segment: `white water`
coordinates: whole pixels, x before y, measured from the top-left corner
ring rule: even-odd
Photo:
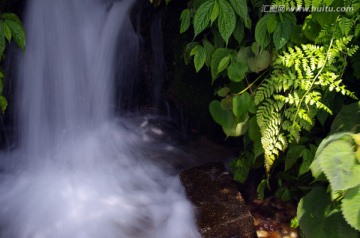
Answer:
[[[137,123],[122,119],[116,119],[113,112],[114,90],[113,84],[115,59],[126,61],[132,50],[137,50],[132,43],[123,40],[135,37],[129,20],[129,10],[132,4],[130,0],[115,1],[105,0],[29,0],[25,23],[27,35],[27,49],[19,64],[18,91],[18,125],[20,129],[20,144],[17,150],[0,158],[4,171],[0,176],[0,237],[5,238],[186,238],[199,237],[194,224],[192,207],[185,197],[176,173],[155,158],[163,153],[171,154],[174,149],[168,145],[145,139]],[[123,53],[115,55],[115,47],[120,42]],[[131,78],[123,78],[119,80],[131,80]]]

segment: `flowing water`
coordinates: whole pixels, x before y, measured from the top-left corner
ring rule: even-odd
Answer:
[[[186,238],[199,237],[194,224],[192,207],[186,199],[175,170],[156,158],[160,155],[166,153],[170,156],[175,149],[171,146],[146,137],[139,126],[138,122],[123,118],[117,119],[114,112],[114,65],[128,64],[137,53],[137,39],[130,22],[129,11],[134,3],[130,0],[113,1],[107,0],[29,0],[26,13],[27,50],[20,58],[17,97],[18,101],[17,110],[20,146],[14,151],[1,155],[0,202],[0,237],[7,238],[160,238]],[[124,76],[118,80],[131,82],[132,78]]]

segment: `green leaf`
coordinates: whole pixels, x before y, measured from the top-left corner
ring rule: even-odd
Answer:
[[[220,33],[220,34],[226,43],[227,44],[229,39],[233,32],[235,28],[236,23],[236,19],[234,11],[231,5],[225,0],[218,0],[219,6],[218,28]]]
[[[263,179],[259,184],[257,188],[257,191],[258,197],[261,201],[262,200],[264,199],[265,191],[265,190],[267,186],[267,180],[265,179]]]
[[[276,191],[275,195],[283,201],[285,201],[286,202],[291,200],[292,199],[292,195],[290,190],[288,190],[290,189],[286,187],[282,187],[280,188]]]
[[[200,5],[200,7],[196,10],[193,23],[195,32],[195,37],[201,33],[209,24],[210,22],[210,18],[215,0],[208,0]]]
[[[330,183],[332,191],[345,190],[354,187],[360,184],[360,166],[357,162],[354,151],[352,146],[349,142],[341,140],[337,140],[330,143],[326,146],[318,157],[319,162],[322,170],[325,174]]]
[[[320,30],[321,32],[321,27],[319,23],[312,19],[312,15],[308,15],[305,20],[302,28],[302,32],[305,37],[310,40],[315,41],[315,40],[319,34]]]
[[[0,58],[1,58],[4,52],[6,45],[5,37],[3,29],[0,24]]]
[[[2,15],[2,17],[9,28],[11,32],[11,34],[16,44],[23,50],[25,50],[26,41],[25,32],[22,25],[21,21],[19,19],[15,14],[11,13],[6,13]]]
[[[220,89],[215,93],[219,96],[222,97],[228,96],[227,95],[230,93],[230,89],[228,87],[224,87]]]
[[[271,18],[273,14],[271,13],[267,13],[269,14],[265,14],[258,22],[255,28],[255,35],[256,43],[257,41],[263,50],[270,42],[270,36],[267,29],[267,20]]]
[[[237,23],[233,33],[234,38],[235,38],[239,45],[241,44],[244,38],[245,34],[244,26],[242,22],[238,21],[237,22]]]
[[[314,20],[320,24],[320,26],[330,25],[335,23],[337,18],[340,14],[339,12],[313,12],[311,13],[313,20]]]
[[[292,28],[292,24],[288,18],[283,18],[283,21],[278,23],[275,30],[273,34],[273,39],[275,47],[278,50],[285,46],[286,44],[289,40],[291,36]]]
[[[331,126],[330,133],[332,134],[336,132],[344,132],[351,131],[359,127],[360,123],[360,102],[356,102],[348,105],[344,105],[336,116]]]
[[[260,129],[257,123],[256,116],[254,116],[250,119],[249,128],[249,136],[250,140],[255,141],[261,139],[261,136]]]
[[[267,22],[267,29],[269,33],[273,33],[277,26],[278,21],[276,15],[271,15],[271,18],[270,16]]]
[[[234,171],[234,180],[239,181],[237,182],[243,183],[245,182],[248,176],[250,168],[249,167],[247,163],[242,161],[243,160],[239,159],[236,162],[236,166]]]
[[[235,82],[239,82],[243,80],[245,76],[248,71],[248,67],[247,64],[239,63],[241,62],[238,62],[230,64],[228,68],[227,69],[228,77],[229,77],[231,81]]]
[[[191,14],[190,9],[186,9],[182,11],[180,18],[181,22],[180,29],[180,33],[182,33],[188,30],[189,26],[190,28]]]
[[[301,228],[306,238],[340,238],[344,237],[349,238],[358,238],[358,232],[350,227],[345,221],[340,212],[338,212],[335,210],[329,211],[331,204],[330,196],[323,187],[315,187],[305,196],[301,199],[298,205],[297,212],[297,217]]]
[[[205,51],[206,57],[205,63],[207,67],[210,67],[211,63],[211,58],[213,53],[215,49],[213,45],[206,39],[204,39],[203,42],[203,46]]]
[[[10,28],[8,26],[3,20],[0,20],[1,27],[7,40],[9,41],[7,42],[10,42],[12,37]]]
[[[314,156],[314,151],[312,151],[309,149],[303,149],[305,150],[301,151],[301,155],[303,159],[303,160],[300,166],[299,171],[299,176],[303,175],[304,174],[309,171],[311,163],[312,163]]]
[[[212,82],[216,81],[215,80],[218,76],[218,70],[220,61],[230,53],[230,50],[229,50],[225,48],[219,48],[215,50],[216,51],[212,54],[211,61],[211,68]]]
[[[189,43],[188,43],[185,47],[183,55],[186,65],[187,64],[191,61],[190,53],[195,46],[199,44],[196,42],[191,42]]]
[[[232,137],[237,137],[245,134],[248,128],[247,118],[242,122],[240,122],[235,124],[231,127],[223,127],[223,130],[227,137],[234,136]]]
[[[0,107],[3,113],[5,111],[8,105],[8,103],[6,99],[3,95],[0,95]]]
[[[197,73],[201,68],[202,68],[205,62],[206,58],[206,53],[204,48],[200,45],[197,45],[191,50],[190,55],[194,55],[194,65]]]
[[[240,95],[237,95],[233,97],[233,112],[236,117],[241,121],[246,120],[244,119],[248,117],[248,109],[251,104],[252,99],[253,100],[249,93],[246,92]]]
[[[229,64],[231,59],[231,55],[228,55],[224,57],[224,58],[220,60],[217,71],[217,74],[221,73],[221,72],[227,68]]]
[[[215,100],[214,100],[210,103],[209,107],[210,113],[213,118],[215,121],[217,123],[223,127],[227,128],[231,128],[234,124],[234,119],[232,113],[226,110],[223,110],[219,101]]]
[[[237,14],[238,14],[245,24],[246,28],[251,29],[251,21],[249,16],[248,13],[247,1],[245,0],[230,0],[230,2],[233,8]]]
[[[358,231],[360,231],[360,186],[355,186],[357,187],[352,188],[347,191],[346,192],[341,204],[342,212],[343,215],[348,224]]]
[[[212,11],[210,16],[211,24],[212,25],[213,23],[217,18],[219,14],[219,6],[217,1],[215,1],[213,6]]]
[[[297,162],[301,155],[301,150],[302,152],[305,148],[305,146],[303,145],[294,145],[296,146],[291,146],[288,151],[286,155],[285,166],[285,171],[286,171],[293,167],[293,165]]]
[[[252,50],[255,56],[257,56],[259,54],[260,48],[259,44],[257,42],[253,42],[252,46],[251,47]]]

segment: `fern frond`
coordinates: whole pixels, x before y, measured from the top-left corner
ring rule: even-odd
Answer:
[[[325,91],[334,91],[355,98],[354,94],[345,88],[340,75],[342,75],[346,64],[345,59],[347,55],[355,53],[358,47],[348,47],[352,37],[343,37],[336,40],[330,40],[330,44],[326,46],[312,45],[310,44],[292,47],[279,53],[274,61],[273,67],[274,69],[269,78],[264,80],[255,93],[255,102],[258,106],[256,117],[261,133],[261,141],[265,155],[265,166],[268,174],[274,161],[280,152],[286,150],[287,144],[295,140],[298,141],[303,130],[310,131],[315,123],[315,117],[319,110],[323,110],[330,114],[333,112],[322,102]]]

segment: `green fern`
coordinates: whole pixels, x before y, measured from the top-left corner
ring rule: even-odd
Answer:
[[[342,82],[341,76],[346,64],[346,56],[354,54],[358,47],[348,47],[352,37],[344,37],[337,40],[331,40],[329,45],[325,46],[311,45],[312,44],[291,47],[279,53],[274,62],[273,69],[274,69],[269,78],[264,80],[255,93],[255,102],[258,106],[256,117],[261,133],[261,140],[265,156],[265,167],[269,174],[274,161],[281,151],[285,150],[290,142],[299,140],[303,130],[310,131],[315,123],[315,117],[319,110],[323,110],[330,114],[333,112],[322,102],[322,95],[327,91],[335,91],[356,99],[356,97],[353,93],[346,89]]]

